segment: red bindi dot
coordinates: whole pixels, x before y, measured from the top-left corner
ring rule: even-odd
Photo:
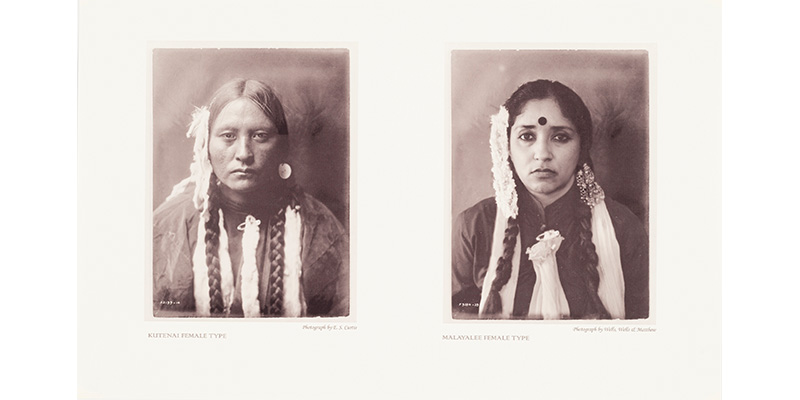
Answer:
[[[543,126],[547,124],[547,119],[543,116],[538,119],[538,123]]]

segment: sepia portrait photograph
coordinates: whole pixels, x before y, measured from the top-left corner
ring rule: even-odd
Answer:
[[[152,305],[153,317],[341,317],[349,315],[350,264],[349,259],[349,49],[154,48],[152,52]]]
[[[457,319],[525,319],[542,320],[647,319],[650,315],[649,208],[649,59],[647,50],[453,50],[451,54],[452,136],[452,237],[451,282],[452,318]]]

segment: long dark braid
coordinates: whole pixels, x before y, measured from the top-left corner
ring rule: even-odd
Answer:
[[[277,213],[270,220],[269,229],[270,245],[269,258],[268,262],[269,268],[269,295],[266,302],[262,306],[262,312],[268,315],[275,316],[281,316],[283,313],[283,303],[284,289],[283,282],[285,263],[285,226],[286,216],[285,212],[287,205],[297,209],[299,203],[298,199],[301,193],[299,188],[292,179],[289,183],[290,187],[289,194],[281,199],[278,203],[279,205]]]
[[[512,271],[512,262],[518,234],[519,230],[517,219],[513,217],[509,217],[507,221],[507,226],[504,232],[503,245],[503,252],[497,261],[496,274],[491,284],[491,287],[484,306],[484,315],[499,314],[502,310],[502,302],[499,291],[507,284],[510,279]]]
[[[222,313],[224,309],[224,305],[221,287],[221,271],[219,255],[220,232],[219,229],[219,208],[217,191],[215,183],[217,179],[213,172],[210,179],[208,206],[208,219],[205,223],[205,244],[206,264],[208,268],[210,307],[211,313]]]
[[[267,309],[267,314],[271,315],[280,316],[283,311],[283,283],[284,261],[284,254],[285,212],[284,208],[280,207],[277,214],[271,219],[269,231],[270,241],[269,264],[269,297],[266,305]]]
[[[578,232],[578,240],[575,245],[579,262],[584,266],[583,274],[586,291],[589,299],[588,308],[583,318],[588,319],[609,319],[610,315],[603,305],[598,293],[599,281],[599,274],[597,267],[599,261],[595,246],[592,240],[592,215],[591,208],[578,198],[577,214]]]

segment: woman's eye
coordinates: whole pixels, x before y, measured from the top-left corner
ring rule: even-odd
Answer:
[[[519,135],[519,139],[520,139],[523,141],[532,141],[536,138],[535,137],[532,133],[528,132],[526,132]]]
[[[227,140],[234,140],[236,139],[236,135],[232,132],[222,132],[220,136]]]
[[[253,134],[253,138],[258,141],[263,142],[269,140],[270,136],[271,135],[267,132],[257,132]]]
[[[561,142],[563,143],[567,142],[571,140],[571,138],[568,134],[562,133],[558,133],[553,136],[553,140],[557,142]]]

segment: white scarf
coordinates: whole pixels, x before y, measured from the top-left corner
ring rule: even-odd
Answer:
[[[537,237],[538,242],[526,251],[537,275],[529,308],[528,317],[534,319],[563,319],[569,317],[569,306],[559,278],[557,262],[555,254],[564,239],[557,230],[548,230]]]

